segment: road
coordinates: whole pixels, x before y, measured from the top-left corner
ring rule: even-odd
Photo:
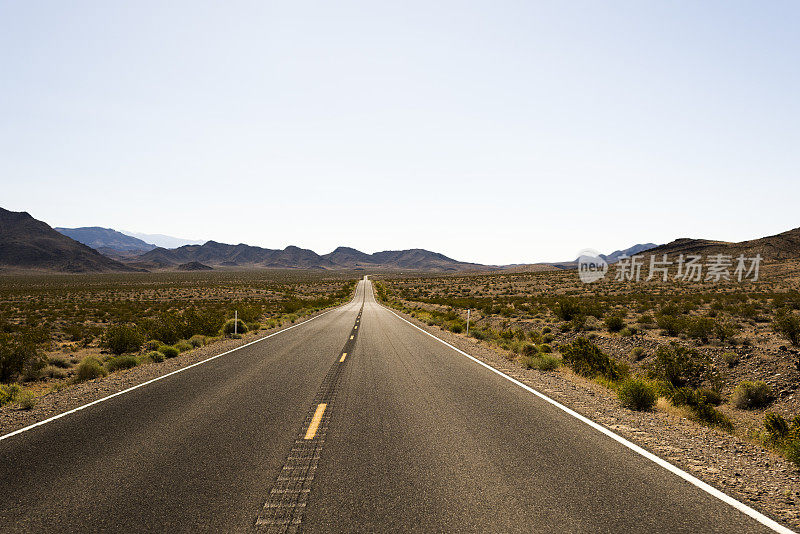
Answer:
[[[485,368],[404,321],[375,301],[369,280],[360,281],[353,301],[299,326],[151,384],[0,441],[0,530],[7,532],[355,532],[769,532],[764,525],[505,378]]]

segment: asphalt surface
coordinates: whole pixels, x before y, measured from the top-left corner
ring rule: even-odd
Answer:
[[[352,302],[286,332],[0,442],[0,532],[12,532],[398,532],[769,532],[764,526],[560,410],[424,334],[375,302],[370,281],[361,281]],[[313,436],[308,429],[318,414]]]

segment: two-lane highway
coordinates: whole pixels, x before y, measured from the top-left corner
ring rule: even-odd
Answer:
[[[4,532],[245,532],[249,531],[380,532],[768,532],[766,526],[548,402],[427,335],[375,301],[369,280],[359,282],[353,301],[293,329],[55,421],[0,441],[0,526]]]

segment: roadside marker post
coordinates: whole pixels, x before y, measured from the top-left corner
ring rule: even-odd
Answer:
[[[237,335],[238,335],[238,310],[235,310],[235,315],[234,330],[234,334]]]
[[[467,317],[466,330],[466,335],[469,336],[469,332],[470,316],[471,309],[468,309]]]

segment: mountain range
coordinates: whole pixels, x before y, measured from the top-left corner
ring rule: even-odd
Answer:
[[[376,252],[371,255],[349,247],[339,247],[327,254],[320,255],[311,250],[293,246],[282,249],[270,249],[244,244],[233,245],[210,241],[200,244],[187,244],[174,248],[166,248],[109,228],[95,227],[54,229],[26,212],[14,212],[0,208],[0,271],[125,272],[151,270],[175,270],[196,271],[214,269],[330,269],[393,270],[453,272],[471,270],[495,270],[501,268],[458,261],[438,253],[422,249]],[[740,242],[731,242],[701,239],[681,238],[664,245],[640,244],[602,256],[609,263],[615,263],[622,255],[631,256],[644,253],[673,255],[690,254],[761,255],[765,263],[800,258],[800,227],[776,235]],[[508,266],[503,270],[516,271],[534,271],[546,269],[570,269],[578,264],[571,262]]]
[[[420,249],[385,251],[367,254],[352,248],[340,247],[328,254],[320,255],[311,250],[290,246],[283,249],[270,249],[243,244],[233,245],[209,241],[202,244],[191,244],[172,249],[160,247],[112,229],[99,227],[69,228],[54,229],[25,212],[13,212],[0,208],[0,270],[34,270],[69,272],[137,271],[159,269],[195,271],[222,268],[350,269],[410,270],[425,271],[457,271],[488,268],[481,265],[457,261],[438,253]]]
[[[157,248],[138,256],[131,264],[139,267],[151,269],[168,268],[180,265],[195,264],[218,267],[332,269],[403,269],[425,271],[454,271],[485,268],[481,265],[456,261],[441,254],[421,249],[414,249],[398,251],[385,251],[368,254],[349,247],[339,247],[329,254],[320,255],[311,250],[288,245],[285,249],[269,249],[243,244],[233,245],[209,241],[201,245],[188,245],[173,249]]]

